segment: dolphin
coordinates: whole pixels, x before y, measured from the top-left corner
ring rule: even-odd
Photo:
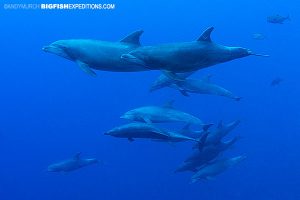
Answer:
[[[210,180],[217,175],[223,172],[237,164],[246,159],[246,156],[239,156],[235,157],[217,161],[211,164],[209,164],[200,169],[191,177],[191,183],[194,183],[201,179]]]
[[[242,98],[240,97],[235,95],[231,92],[224,88],[218,85],[211,83],[210,79],[211,75],[208,75],[208,76],[201,79],[186,79],[177,81],[172,79],[170,79],[174,82],[168,87],[171,87],[177,89],[181,94],[185,96],[189,96],[189,93],[207,94],[227,97],[235,100],[238,101]],[[180,76],[181,78],[184,76]],[[158,87],[157,85],[156,88]]]
[[[128,72],[147,71],[148,69],[144,67],[130,63],[130,64],[121,59],[121,55],[129,52],[141,46],[139,38],[144,31],[140,30],[132,33],[127,36],[118,42],[98,41],[100,40],[81,39],[59,40],[47,46],[43,47],[43,51],[57,55],[72,61],[76,62],[83,71],[92,76],[97,76],[93,69],[105,71],[120,72]]]
[[[122,138],[126,138],[130,141],[134,141],[135,138],[141,138],[152,139],[155,141],[159,141],[174,142],[189,141],[187,140],[198,142],[198,140],[197,139],[185,136],[178,133],[171,132],[165,131],[159,128],[158,128],[152,124],[137,122],[133,122],[135,123],[131,123],[116,127],[106,132],[105,135],[110,135],[116,137]]]
[[[175,172],[178,172],[191,171],[195,172],[206,164],[214,160],[223,152],[231,147],[239,138],[240,137],[236,137],[232,139],[227,141],[218,143],[219,144],[214,144],[206,146],[203,147],[201,151],[197,150],[190,156],[188,157],[180,167],[175,170]]]
[[[137,48],[128,53],[122,55],[121,58],[126,61],[130,63],[140,65],[144,67],[148,68],[152,70],[161,70],[168,76],[173,79],[181,80],[175,73],[179,73],[196,71],[203,68],[226,62],[251,55],[262,56],[266,55],[255,54],[250,50],[245,48],[239,47],[230,47],[217,44],[211,41],[211,34],[214,29],[213,27],[210,27],[202,33],[202,34],[196,41],[166,44],[151,46],[145,46]]]
[[[175,122],[183,122],[191,124],[203,125],[205,127],[212,125],[210,124],[205,124],[198,118],[190,114],[177,110],[173,108],[173,101],[172,101],[165,104],[167,105],[161,106],[146,106],[137,108],[129,111],[122,115],[121,118],[136,121],[150,123],[148,124],[154,123]]]
[[[68,172],[76,170],[89,165],[95,164],[99,162],[98,160],[94,158],[82,159],[81,157],[81,153],[77,153],[73,158],[66,160],[53,164],[49,165],[47,171],[52,172]]]
[[[282,16],[278,14],[276,15],[272,15],[267,17],[267,22],[269,23],[278,24],[282,24],[287,20],[291,21],[291,19],[289,15],[287,16]]]
[[[209,132],[207,138],[205,142],[206,145],[215,144],[217,144],[227,135],[236,127],[240,124],[240,120],[236,120],[234,121],[230,122],[232,123],[225,124],[221,121],[220,121],[215,129],[211,130],[206,130]],[[184,135],[186,135],[190,137],[197,137],[197,135],[201,135],[205,132],[204,130],[198,131],[194,131],[190,130],[190,126],[188,123],[184,128]]]

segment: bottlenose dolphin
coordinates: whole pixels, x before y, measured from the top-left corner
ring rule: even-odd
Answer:
[[[219,144],[205,145],[204,143],[204,146],[201,151],[197,150],[190,156],[188,157],[180,167],[175,170],[175,172],[191,171],[195,172],[204,165],[212,161],[217,158],[220,154],[221,153],[230,148],[239,138],[240,137],[236,137],[232,139],[227,141],[218,143]]]
[[[220,121],[215,129],[209,130],[208,131],[209,133],[205,142],[205,145],[216,144],[217,144],[227,135],[236,127],[240,124],[240,120],[236,120],[230,123],[226,124],[225,124],[221,121]],[[199,135],[201,135],[205,132],[204,130],[198,131],[194,131],[190,130],[190,128],[189,124],[186,124],[184,132],[186,133],[183,135],[186,135],[190,137],[199,137]]]
[[[162,70],[165,74],[171,78],[176,79],[180,79],[173,73],[178,73],[196,71],[203,68],[233,60],[239,58],[245,57],[250,55],[263,56],[259,54],[255,54],[248,49],[239,47],[229,47],[217,44],[212,41],[210,35],[214,28],[210,27],[201,35],[197,41],[178,43],[166,44],[151,46],[145,46],[137,48],[126,54],[121,55],[123,59],[131,63],[143,66],[152,70]]]
[[[77,153],[73,158],[67,160],[61,161],[61,162],[49,165],[47,170],[50,172],[68,172],[76,170],[89,165],[95,164],[99,162],[97,159],[93,158],[83,159],[80,157],[81,153]]]
[[[205,124],[198,118],[190,114],[177,110],[173,108],[173,101],[172,101],[163,106],[150,106],[140,107],[129,111],[122,115],[121,118],[130,120],[143,122],[150,123],[154,123],[175,122],[185,122],[185,123],[201,125],[205,126],[209,126],[212,124]]]
[[[125,62],[121,59],[121,55],[129,52],[140,46],[140,42],[139,39],[143,31],[139,30],[134,32],[130,34],[124,38],[119,42],[113,42],[94,40],[85,39],[81,39],[59,40],[43,48],[44,52],[49,52],[75,62],[78,64],[83,71],[93,76],[96,76],[96,74],[92,69],[100,70],[105,71],[122,72],[126,72],[147,71],[148,69],[144,67],[139,65],[135,65],[131,63]]]
[[[133,122],[135,123],[131,123],[116,127],[106,132],[105,135],[110,135],[116,137],[122,138],[126,138],[130,141],[134,141],[135,138],[141,138],[152,139],[158,141],[174,142],[189,141],[187,140],[198,142],[198,140],[197,139],[182,135],[178,133],[173,132],[165,131],[157,127],[152,124],[137,122]]]
[[[284,80],[279,77],[278,77],[274,79],[273,79],[271,83],[270,82],[270,86],[276,86],[280,84],[280,83]]]
[[[202,168],[191,177],[191,183],[193,183],[201,179],[210,180],[217,175],[223,172],[237,164],[246,159],[246,156],[238,156],[228,159],[226,159],[214,162],[215,163],[209,164],[207,165]]]
[[[235,100],[238,101],[242,98],[240,97],[235,95],[231,92],[224,88],[218,85],[211,83],[210,79],[211,75],[208,75],[207,77],[200,79],[188,79],[178,80],[169,79],[173,82],[169,85],[169,87],[177,89],[181,94],[185,96],[189,96],[189,93],[207,94],[227,97]],[[157,86],[153,86],[151,87],[158,88],[162,86],[155,85]],[[165,85],[166,85],[166,82],[161,82]],[[180,76],[181,79],[184,76]]]
[[[289,20],[291,20],[289,15],[287,16],[282,16],[278,14],[276,15],[268,16],[267,18],[267,22],[275,24],[282,24],[287,20],[291,21]]]

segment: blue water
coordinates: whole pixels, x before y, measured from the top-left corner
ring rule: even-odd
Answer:
[[[110,2],[88,1],[100,3],[116,3],[116,10],[80,11],[0,10],[1,67],[0,80],[1,102],[0,150],[1,154],[0,175],[0,200],[58,200],[107,199],[180,200],[184,199],[235,200],[245,199],[270,200],[300,200],[300,147],[300,114],[299,61],[300,29],[299,2],[295,0],[262,0],[242,1],[238,0],[186,1],[164,1],[154,0],[150,2],[124,1],[117,0]],[[213,74],[213,81],[243,97],[240,102],[216,96],[196,95],[186,98],[173,89],[165,89],[152,93],[148,92],[149,87],[160,72],[116,73],[97,71],[98,77],[94,78],[83,73],[75,63],[44,52],[40,48],[58,39],[83,38],[118,41],[133,30],[144,29],[141,41],[143,45],[195,40],[209,26],[215,27],[212,37],[215,42],[226,45],[247,47],[258,53],[268,53],[270,58],[249,57],[218,65],[196,72],[195,77]],[[174,98],[176,108],[193,114],[207,122],[218,123],[219,119],[227,123],[237,119],[242,122],[229,136],[241,135],[243,139],[239,141],[234,148],[225,153],[224,157],[246,155],[248,159],[233,168],[218,176],[212,181],[203,181],[193,184],[189,184],[191,173],[182,173],[174,174],[173,172],[191,152],[191,143],[171,145],[142,140],[130,143],[126,140],[103,135],[105,131],[126,122],[118,117],[123,113],[138,106],[151,105],[161,105]],[[86,157],[95,157],[104,161],[105,165],[96,165],[66,174],[46,172],[46,168],[51,163],[69,158],[79,151]],[[291,14],[292,21],[282,25],[270,24],[266,23],[266,16],[278,13],[284,15]],[[277,77],[281,77],[284,81],[277,87],[270,87],[270,82]],[[252,34],[258,32],[266,35],[266,40],[252,40]],[[60,1],[39,1],[46,4]]]

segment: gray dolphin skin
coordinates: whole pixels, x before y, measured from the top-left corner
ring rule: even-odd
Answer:
[[[150,106],[140,107],[129,111],[122,115],[121,118],[130,120],[135,121],[150,123],[155,123],[174,122],[183,122],[193,124],[202,125],[206,125],[198,118],[190,114],[174,109],[172,105],[174,103],[172,102],[169,103],[164,106]]]
[[[168,86],[177,89],[181,94],[185,96],[189,96],[189,93],[207,94],[227,97],[235,100],[238,101],[242,98],[240,97],[235,95],[231,92],[224,88],[218,85],[211,83],[210,80],[211,75],[208,76],[202,79],[186,79],[177,81],[177,80],[170,79],[172,83]],[[162,87],[164,86],[155,86],[155,88]],[[163,82],[165,86],[168,83],[164,82]],[[180,76],[181,79],[184,76]]]
[[[207,165],[202,168],[192,176],[191,181],[191,183],[194,183],[202,179],[206,180],[210,180],[214,177],[225,171],[230,168],[237,164],[246,159],[246,156],[239,156],[235,157],[217,161],[211,164]]]
[[[73,158],[66,160],[50,165],[49,165],[47,170],[50,172],[68,172],[76,170],[90,165],[95,164],[99,162],[97,159],[93,158],[84,158],[86,159],[81,158],[81,153],[77,153]]]
[[[240,137],[236,137],[232,139],[227,141],[216,144],[204,146],[201,151],[197,150],[189,157],[188,157],[180,167],[175,170],[175,172],[178,172],[191,171],[195,172],[202,167],[215,159],[223,152],[230,148],[239,138]]]
[[[131,72],[144,71],[149,70],[144,67],[130,63],[124,61],[121,57],[122,54],[125,54],[139,47],[140,43],[139,39],[143,31],[139,30],[132,33],[127,36],[119,42],[113,42],[94,40],[85,39],[81,39],[59,40],[43,48],[44,51],[54,54],[75,62],[79,65],[81,69],[89,75],[96,76],[96,73],[92,69],[100,70],[104,71],[121,72]]]
[[[197,41],[177,43],[157,45],[153,46],[144,46],[136,49],[126,54],[122,54],[122,59],[126,60],[127,62],[143,66],[152,70],[163,70],[166,74],[168,76],[174,79],[179,79],[174,73],[179,73],[195,71],[204,68],[236,59],[252,55],[262,56],[263,55],[254,54],[248,49],[240,47],[229,47],[217,44],[211,41],[211,32],[215,29],[211,27],[206,30],[202,34]]]
[[[276,15],[268,16],[267,18],[267,22],[275,24],[282,24],[287,20],[291,21],[289,20],[291,20],[289,15],[287,16],[282,16],[278,14]]]
[[[133,122],[135,123],[131,123],[116,127],[106,132],[105,135],[108,135],[121,138],[126,138],[130,141],[134,141],[135,138],[154,139],[152,140],[156,141],[177,142],[188,141],[188,140],[198,142],[198,140],[193,138],[182,135],[178,133],[165,131],[157,127],[156,127],[152,124],[137,122]]]

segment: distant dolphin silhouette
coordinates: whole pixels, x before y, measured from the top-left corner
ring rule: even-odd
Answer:
[[[75,62],[79,65],[81,69],[89,75],[96,76],[96,73],[92,69],[100,70],[104,71],[123,72],[128,72],[145,71],[149,69],[139,65],[130,64],[121,59],[121,55],[129,52],[140,46],[139,38],[144,31],[140,30],[132,33],[127,36],[119,42],[111,42],[95,40],[81,39],[59,40],[43,48],[44,52],[49,52]]]
[[[99,161],[96,159],[95,158],[83,159],[80,157],[81,153],[80,151],[79,153],[75,154],[75,155],[73,158],[66,160],[53,164],[49,165],[47,170],[50,172],[68,172],[76,170],[86,166],[98,163]]]

